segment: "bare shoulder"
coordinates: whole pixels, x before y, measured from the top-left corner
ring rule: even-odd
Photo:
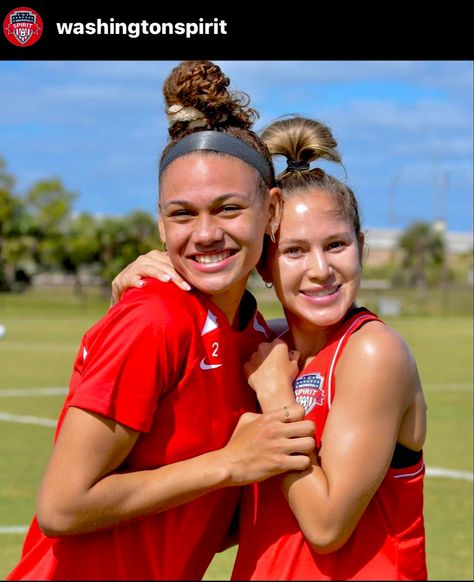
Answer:
[[[397,332],[382,322],[373,321],[367,323],[351,336],[338,364],[337,373],[339,377],[357,374],[364,381],[366,385],[373,384],[377,385],[376,390],[382,385],[389,389],[391,385],[398,391],[405,394],[408,398],[421,388],[418,372],[414,356],[405,339]]]
[[[372,321],[367,323],[351,336],[336,368],[337,388],[339,397],[349,404],[362,393],[365,395],[364,401],[382,418],[385,413],[399,415],[399,421],[397,441],[414,450],[419,450],[424,444],[426,433],[426,405],[414,355],[404,338],[393,329],[379,321]]]
[[[351,336],[349,340],[345,351],[348,356],[352,356],[363,359],[363,361],[375,359],[385,364],[414,366],[414,357],[411,350],[406,341],[401,335],[392,328],[380,321],[373,321],[367,323]]]

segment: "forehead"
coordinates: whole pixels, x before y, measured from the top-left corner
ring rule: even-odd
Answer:
[[[250,196],[257,191],[259,183],[259,176],[256,170],[241,160],[229,155],[216,154],[212,152],[192,152],[176,159],[167,167],[161,179],[160,188],[160,200],[162,204],[167,202],[177,197],[191,201],[204,197],[224,195],[231,193]]]
[[[351,223],[345,215],[340,205],[331,193],[320,190],[310,190],[312,191],[295,192],[288,196],[284,196],[283,217],[282,222],[299,221],[302,226],[309,224],[315,225],[323,223]]]

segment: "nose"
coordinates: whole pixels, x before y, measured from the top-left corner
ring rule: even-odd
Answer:
[[[321,249],[311,251],[308,257],[308,265],[307,274],[310,279],[314,279],[320,281],[327,279],[331,273],[331,266],[326,253]]]
[[[208,245],[214,242],[222,240],[223,236],[223,231],[217,223],[214,217],[208,215],[204,215],[198,217],[194,223],[194,227],[191,239],[194,244]]]

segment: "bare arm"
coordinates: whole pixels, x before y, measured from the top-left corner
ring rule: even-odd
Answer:
[[[242,485],[290,470],[304,470],[309,464],[308,454],[315,445],[311,436],[314,426],[308,421],[303,421],[300,409],[296,406],[290,410],[292,423],[285,422],[283,409],[267,415],[247,413],[242,416],[228,444],[222,449],[206,453],[190,459],[155,469],[122,473],[117,470],[138,439],[139,433],[102,416],[76,408],[69,409],[64,420],[41,486],[37,506],[38,522],[46,535],[57,536],[88,532],[107,527],[150,513],[162,511],[190,501],[208,492],[222,487]]]
[[[327,419],[318,456],[314,455],[311,468],[298,474],[290,473],[281,477],[284,492],[305,536],[315,550],[324,553],[336,550],[347,541],[384,477],[389,466],[403,417],[414,399],[418,377],[413,359],[403,340],[381,324],[369,324],[351,338],[337,368],[337,393]],[[283,392],[283,398],[287,398],[287,393]]]

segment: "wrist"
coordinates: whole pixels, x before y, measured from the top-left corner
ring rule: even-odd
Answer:
[[[208,453],[207,454],[212,467],[213,479],[216,485],[216,488],[226,487],[239,485],[238,478],[236,474],[236,463],[233,463],[225,447]]]
[[[267,412],[290,405],[295,404],[296,402],[291,384],[276,384],[274,383],[270,386],[266,386],[265,389],[260,390],[256,390],[258,401],[263,412]]]

